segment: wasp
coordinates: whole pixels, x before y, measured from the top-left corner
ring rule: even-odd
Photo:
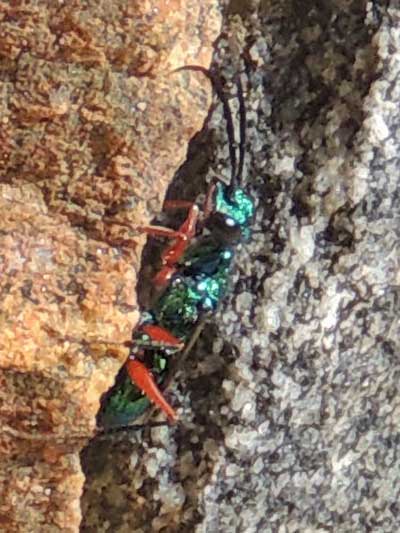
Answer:
[[[246,138],[246,112],[240,75],[236,76],[240,124],[239,160],[237,164],[232,113],[220,79],[205,68],[198,66],[186,66],[176,70],[192,70],[201,72],[209,78],[223,105],[223,111],[227,126],[231,175],[229,185],[215,177],[210,183],[202,205],[184,200],[165,201],[164,209],[187,209],[186,218],[177,230],[158,226],[149,226],[141,229],[152,236],[168,238],[172,241],[161,253],[161,267],[152,281],[157,290],[158,295],[150,309],[143,314],[139,326],[133,331],[130,355],[116,384],[104,398],[98,419],[99,424],[104,430],[128,426],[147,411],[152,404],[162,410],[170,422],[178,419],[175,410],[163,395],[178,364],[183,361],[196,341],[207,317],[214,313],[227,291],[238,243],[249,237],[251,224],[255,209],[253,201],[242,185]]]

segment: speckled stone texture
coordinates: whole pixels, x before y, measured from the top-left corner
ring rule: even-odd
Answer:
[[[181,424],[174,428],[152,429],[112,442],[101,442],[86,452],[86,467],[91,476],[85,499],[85,532],[307,533],[394,533],[399,531],[400,447],[399,346],[399,277],[400,11],[397,2],[264,0],[249,2],[234,1],[228,6],[230,18],[216,53],[215,64],[226,78],[231,78],[239,66],[235,55],[243,36],[250,84],[245,93],[248,112],[248,142],[245,170],[246,180],[258,203],[252,239],[241,247],[230,297],[197,345],[170,392],[173,404],[180,407]],[[225,130],[219,105],[202,137],[193,145],[190,159],[171,194],[190,195],[206,176],[229,175]]]
[[[161,206],[167,184],[185,156],[188,140],[200,129],[209,106],[210,86],[202,76],[187,72],[171,73],[176,67],[193,63],[209,66],[213,42],[219,33],[220,17],[215,0],[200,3],[180,0],[158,2],[93,0],[64,2],[34,0],[0,2],[0,422],[0,532],[36,532],[77,531],[81,517],[79,501],[83,480],[77,453],[92,433],[101,394],[110,387],[128,351],[121,343],[128,341],[139,316],[135,291],[144,237],[136,227],[148,223]]]

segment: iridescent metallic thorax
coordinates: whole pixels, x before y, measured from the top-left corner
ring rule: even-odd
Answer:
[[[190,248],[185,255],[181,271],[172,281],[153,309],[153,315],[156,322],[169,330],[172,334],[185,339],[190,337],[192,330],[202,315],[209,312],[213,312],[224,295],[228,284],[229,274],[232,263],[233,253],[226,249],[214,250],[212,254],[210,248],[202,251],[197,244]]]

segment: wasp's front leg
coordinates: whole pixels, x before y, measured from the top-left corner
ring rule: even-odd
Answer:
[[[189,209],[188,214],[185,220],[179,228],[177,236],[171,236],[174,238],[173,243],[165,248],[161,255],[162,266],[159,272],[154,276],[153,281],[157,288],[162,289],[166,287],[177,270],[177,264],[184,254],[191,241],[196,234],[197,226],[199,218],[200,212],[199,208],[196,204],[184,201],[168,201],[163,205],[167,209]]]

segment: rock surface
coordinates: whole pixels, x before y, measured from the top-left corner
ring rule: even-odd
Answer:
[[[337,0],[330,2],[267,0],[231,1],[228,11],[242,18],[230,19],[215,56],[215,64],[229,80],[239,68],[235,55],[242,35],[248,51],[250,86],[247,91],[248,124],[247,181],[259,204],[251,242],[241,248],[232,294],[176,379],[170,395],[179,406],[182,422],[177,428],[152,429],[115,442],[102,442],[86,452],[86,469],[92,474],[85,498],[84,532],[219,532],[228,533],[367,532],[392,533],[398,531],[400,472],[398,419],[400,414],[399,379],[399,166],[400,119],[399,14],[397,3]],[[182,196],[183,183],[190,180],[188,196],[208,175],[229,175],[225,129],[220,105],[174,187],[175,197]]]
[[[219,16],[215,2],[175,2],[75,1],[63,3],[35,0],[24,2],[0,2],[0,235],[0,384],[0,531],[77,531],[80,519],[79,499],[83,481],[77,453],[92,432],[101,394],[109,388],[128,351],[120,344],[129,340],[138,317],[135,290],[144,238],[134,227],[148,223],[161,206],[169,180],[185,156],[188,139],[200,129],[209,105],[210,88],[206,79],[192,73],[170,73],[175,67],[194,63],[209,66],[212,41],[218,36]]]

